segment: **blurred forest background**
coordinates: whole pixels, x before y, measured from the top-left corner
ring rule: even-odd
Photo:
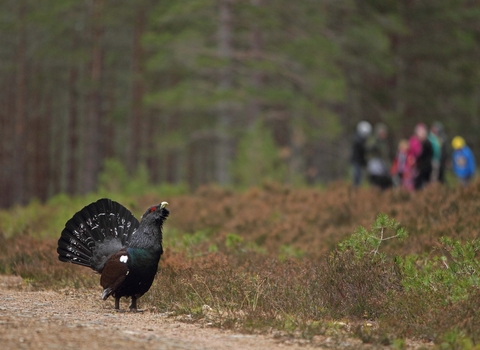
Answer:
[[[183,184],[193,188],[206,183],[230,184],[245,187],[257,184],[267,178],[292,184],[321,183],[348,176],[351,136],[358,121],[383,122],[389,126],[393,148],[400,137],[408,137],[417,122],[442,121],[449,136],[463,135],[476,153],[480,152],[480,1],[476,0],[287,0],[136,0],[2,0],[0,6],[0,207],[25,203],[34,197],[43,200],[56,193],[83,194],[97,189],[99,175],[107,166],[130,175],[145,174],[152,183]]]

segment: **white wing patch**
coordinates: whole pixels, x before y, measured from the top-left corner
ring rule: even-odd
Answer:
[[[128,259],[128,256],[126,255],[122,255],[120,258],[120,262],[125,263],[127,263]]]

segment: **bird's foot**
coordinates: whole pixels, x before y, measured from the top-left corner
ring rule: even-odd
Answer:
[[[116,312],[121,313],[125,313],[126,311],[127,310],[119,309],[114,309]]]
[[[130,308],[129,311],[133,313],[142,313],[146,310],[134,308]]]

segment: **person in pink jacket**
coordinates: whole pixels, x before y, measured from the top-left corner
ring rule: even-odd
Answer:
[[[403,179],[402,183],[404,188],[410,191],[414,191],[415,187],[414,186],[414,180],[417,175],[416,167],[415,166],[416,160],[422,150],[422,146],[421,142],[415,132],[408,141],[408,146],[406,152],[406,157],[403,174]]]
[[[408,185],[408,190],[421,190],[431,179],[432,168],[433,148],[431,143],[428,139],[428,129],[426,125],[420,122],[415,128],[414,133],[409,141],[409,147],[407,155],[407,166],[411,172],[412,178]]]

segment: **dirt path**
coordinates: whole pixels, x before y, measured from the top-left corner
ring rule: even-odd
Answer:
[[[146,311],[142,313],[120,313],[113,311],[113,302],[103,302],[95,291],[67,289],[56,291],[32,291],[19,276],[0,276],[0,346],[1,350],[14,349],[86,349],[90,350],[105,349],[187,349],[191,350],[212,349],[250,349],[254,350],[281,349],[295,350],[304,349],[369,349],[378,347],[362,344],[360,340],[342,336],[338,337],[316,336],[310,341],[299,339],[293,340],[285,336],[265,335],[247,335],[211,328],[201,323],[190,324],[158,312]],[[408,350],[433,345],[411,342],[407,342]],[[125,308],[126,304],[124,300],[121,305]]]
[[[188,324],[162,314],[148,311],[141,313],[118,313],[113,311],[111,303],[102,301],[98,295],[91,291],[62,290],[58,291],[31,291],[18,276],[0,276],[0,348],[5,349],[87,349],[91,350],[102,349],[184,349],[291,349],[322,348],[322,344],[300,340],[293,342],[287,339],[270,336],[237,334],[229,331],[224,331],[198,324]],[[349,340],[344,346],[353,348],[360,343],[356,340]],[[325,338],[321,340],[327,344],[331,341]]]

